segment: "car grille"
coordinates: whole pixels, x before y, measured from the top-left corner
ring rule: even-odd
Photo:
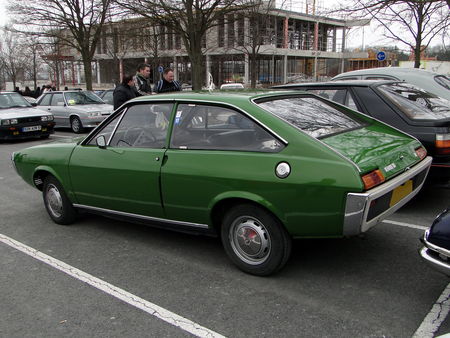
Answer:
[[[18,123],[22,123],[35,122],[40,122],[41,120],[41,116],[34,116],[32,117],[28,117],[18,118]]]

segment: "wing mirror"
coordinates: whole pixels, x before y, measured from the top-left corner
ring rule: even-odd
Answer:
[[[99,148],[104,149],[106,148],[106,140],[104,135],[101,135],[96,138],[96,143]]]

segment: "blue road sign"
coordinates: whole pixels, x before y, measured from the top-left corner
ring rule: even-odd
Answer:
[[[163,73],[164,69],[163,66],[159,66],[158,68],[158,72],[161,73]]]
[[[381,51],[377,53],[376,57],[378,61],[384,61],[386,58],[386,53],[383,51]]]

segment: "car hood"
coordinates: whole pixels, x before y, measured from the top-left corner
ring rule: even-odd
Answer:
[[[0,118],[5,119],[29,117],[47,115],[51,115],[51,114],[43,110],[32,107],[16,107],[12,108],[2,109],[0,111]]]
[[[372,126],[358,129],[325,138],[322,141],[356,164],[363,173],[369,172],[376,169],[380,169],[386,179],[404,171],[405,169],[418,162],[420,159],[414,150],[422,145],[417,140],[405,134],[392,130],[392,132],[386,132],[386,129],[382,129]]]
[[[113,106],[108,104],[88,104],[84,105],[79,105],[69,106],[70,109],[85,112],[97,112],[99,111],[103,113],[112,113],[113,109]]]

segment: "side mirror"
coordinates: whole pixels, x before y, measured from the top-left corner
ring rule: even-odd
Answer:
[[[99,148],[105,149],[106,147],[106,140],[104,135],[101,135],[96,138],[96,143]]]

